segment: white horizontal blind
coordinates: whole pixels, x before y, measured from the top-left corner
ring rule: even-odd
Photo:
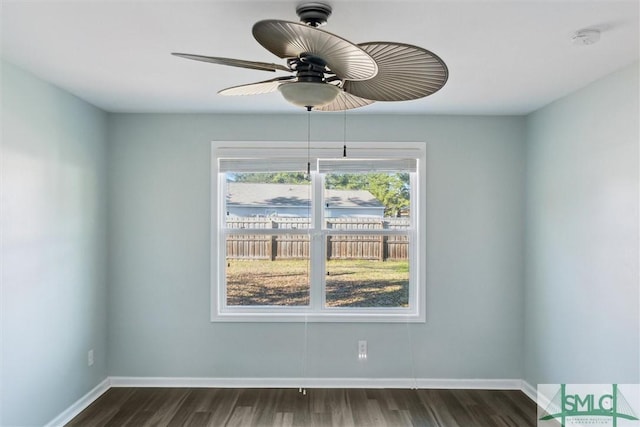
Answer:
[[[338,159],[319,159],[315,162],[310,162],[311,170],[317,170],[321,173],[330,173],[334,172],[353,173],[384,172],[392,173],[415,172],[417,163],[416,159],[363,159],[342,158]],[[306,171],[308,160],[304,158],[221,158],[219,162],[218,171],[223,173],[230,172],[293,172]]]
[[[217,162],[217,172],[290,172],[307,171],[308,162],[312,171],[316,171],[319,159],[329,172],[330,162],[335,162],[340,165],[333,171],[354,172],[412,172],[416,170],[416,164],[415,159],[420,157],[420,150],[400,144],[396,147],[380,147],[373,143],[346,143],[348,157],[343,157],[343,143],[315,143],[310,147],[303,143],[266,142],[258,144],[244,142],[226,146],[218,146],[214,148],[214,155]],[[363,162],[359,159],[375,160],[371,169],[355,164]]]
[[[282,158],[256,157],[254,158],[220,158],[218,161],[218,171],[222,173],[231,172],[307,172],[307,168],[308,162],[307,158]],[[315,164],[311,161],[311,169],[315,171]]]
[[[362,159],[341,158],[337,159],[318,159],[318,169],[319,173],[330,173],[334,172],[351,173],[375,173],[379,172],[392,173],[399,173],[416,172],[417,164],[416,159],[391,158],[381,159]]]

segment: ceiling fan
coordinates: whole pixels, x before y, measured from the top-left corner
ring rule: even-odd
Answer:
[[[444,86],[448,77],[447,65],[435,54],[422,48],[408,44],[391,42],[367,42],[356,45],[338,36],[317,28],[325,24],[332,11],[328,4],[313,2],[300,5],[295,9],[301,23],[279,20],[261,20],[253,26],[253,37],[264,47],[277,56],[286,60],[286,65],[226,58],[177,53],[171,54],[184,58],[230,66],[275,72],[282,71],[291,74],[264,81],[236,86],[220,90],[219,95],[253,95],[273,92],[279,90],[286,100],[298,106],[321,111],[341,111],[365,106],[377,101],[406,101],[431,95]]]

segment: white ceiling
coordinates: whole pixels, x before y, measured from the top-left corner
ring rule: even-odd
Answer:
[[[284,62],[261,47],[251,36],[252,25],[260,19],[280,19],[296,21],[295,7],[300,1],[144,1],[2,1],[2,56],[7,60],[57,85],[105,110],[115,112],[294,112],[300,109],[289,104],[277,93],[247,97],[225,97],[215,94],[221,88],[263,80],[285,74],[235,68],[187,60],[171,56],[172,51],[271,62]],[[638,0],[540,1],[410,1],[330,0],[334,12],[324,29],[356,43],[368,41],[395,41],[419,45],[439,55],[449,67],[450,77],[444,88],[432,96],[409,102],[378,103],[354,111],[365,113],[494,114],[525,114],[639,59],[639,4]],[[575,46],[569,41],[575,30],[598,27],[602,32],[601,42],[590,46]]]

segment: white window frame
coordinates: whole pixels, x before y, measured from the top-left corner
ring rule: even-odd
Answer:
[[[416,172],[411,179],[411,225],[409,231],[409,269],[410,275],[409,308],[383,307],[325,307],[325,269],[324,250],[313,250],[324,246],[326,237],[331,234],[363,234],[362,230],[337,230],[315,229],[310,233],[310,305],[302,307],[264,306],[226,306],[226,235],[233,233],[224,228],[225,214],[222,200],[226,183],[219,169],[219,158],[255,158],[280,162],[290,159],[303,159],[312,165],[312,207],[311,224],[319,224],[323,215],[324,179],[316,170],[317,159],[329,159],[342,157],[343,142],[313,143],[310,149],[307,142],[235,142],[213,141],[212,145],[211,174],[211,321],[220,322],[364,322],[425,322],[426,256],[426,144],[422,142],[347,142],[349,159],[416,159]],[[365,234],[408,234],[404,231],[396,233],[391,230],[370,230]],[[264,232],[271,234],[286,233],[286,230],[279,231],[269,229]],[[252,229],[250,234],[260,234],[260,230]]]

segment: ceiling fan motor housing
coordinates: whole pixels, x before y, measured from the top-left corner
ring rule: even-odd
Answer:
[[[296,72],[297,81],[315,82],[320,83],[325,82],[326,62],[321,58],[317,56],[309,54],[304,54],[297,58],[288,60],[288,63],[291,69]]]
[[[326,24],[328,18],[332,12],[332,7],[324,3],[314,2],[309,3],[304,3],[296,7],[296,12],[299,17],[300,21],[313,27],[318,27]]]
[[[290,67],[295,72],[297,81],[283,84],[278,87],[278,89],[286,100],[295,105],[307,108],[308,111],[315,107],[321,107],[333,102],[338,95],[340,91],[339,87],[327,83],[325,78],[326,66],[326,62],[320,57],[310,54],[301,54],[299,58],[293,58],[287,61]]]

